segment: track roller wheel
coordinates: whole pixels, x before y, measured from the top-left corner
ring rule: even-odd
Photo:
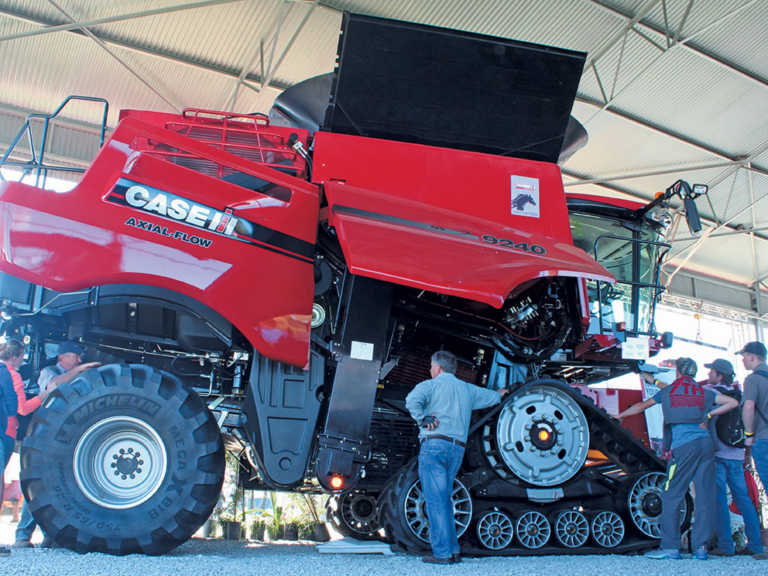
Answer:
[[[550,523],[546,516],[540,512],[536,511],[528,511],[518,518],[516,525],[517,537],[521,544],[528,549],[538,549],[545,545],[549,539],[551,534],[551,528]]]
[[[506,513],[496,510],[492,510],[485,513],[478,519],[476,527],[476,534],[479,541],[482,546],[489,550],[500,550],[505,548],[511,544],[514,536],[514,528],[512,520]]]
[[[591,524],[592,536],[596,543],[602,547],[607,548],[613,548],[619,545],[624,538],[625,530],[624,520],[614,511],[603,511],[596,514],[593,518]]]
[[[378,530],[380,529],[377,511],[377,499],[372,495],[362,491],[346,491],[329,497],[326,506],[326,518],[336,531],[345,536],[363,540],[374,540],[379,538]]]
[[[565,510],[558,513],[554,525],[554,531],[556,540],[565,547],[570,548],[577,548],[585,544],[589,536],[589,523],[585,515],[581,512],[574,510]]]

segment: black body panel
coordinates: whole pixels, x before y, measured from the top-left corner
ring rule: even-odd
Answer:
[[[250,383],[244,409],[248,437],[258,456],[260,471],[270,486],[285,488],[294,487],[303,480],[313,444],[317,420],[321,404],[318,393],[323,384],[325,369],[324,356],[313,351],[310,360],[310,370],[305,370],[256,355],[251,366]]]
[[[338,53],[338,62],[323,129],[327,131],[485,152],[551,162],[558,161],[585,59],[584,53],[501,38],[345,13]]]

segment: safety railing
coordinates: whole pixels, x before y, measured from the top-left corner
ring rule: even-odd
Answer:
[[[198,141],[218,149],[238,156],[248,161],[268,166],[296,177],[303,178],[306,173],[305,161],[290,147],[290,129],[271,127],[267,116],[262,114],[234,114],[217,111],[190,108],[183,111],[181,115],[170,121],[164,116],[158,115],[158,120],[162,120],[161,126],[165,129]],[[210,158],[201,157],[147,138],[144,142],[134,142],[135,149],[147,152],[152,155],[210,176],[222,179],[232,175],[232,170]],[[140,116],[143,121],[154,121],[152,113]]]
[[[51,114],[35,113],[28,114],[24,124],[0,160],[0,168],[6,166],[20,169],[21,173],[20,182],[34,171],[35,177],[34,186],[44,188],[49,171],[79,173],[84,173],[86,169],[78,167],[56,164],[47,164],[45,160],[51,122],[57,118],[68,104],[74,101],[97,102],[103,104],[103,109],[99,139],[99,149],[103,146],[105,137],[109,103],[104,98],[70,95]],[[30,159],[26,161],[11,160],[12,155],[26,134],[28,144]],[[35,141],[32,126],[35,121],[43,122],[39,142]],[[5,179],[0,171],[0,181]]]

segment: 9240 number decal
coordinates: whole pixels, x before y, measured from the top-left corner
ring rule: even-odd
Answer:
[[[526,242],[517,242],[509,239],[499,238],[489,234],[485,234],[480,237],[485,242],[502,247],[510,248],[527,252],[539,255],[546,255],[546,250],[543,246],[535,244],[530,244]]]

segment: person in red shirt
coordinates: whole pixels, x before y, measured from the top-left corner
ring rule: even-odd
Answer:
[[[27,398],[24,388],[24,383],[20,375],[17,370],[23,362],[24,354],[22,349],[22,354],[14,361],[4,361],[11,375],[13,383],[13,387],[17,397],[17,414],[9,415],[5,435],[12,438],[15,442],[19,425],[18,416],[25,416],[33,412],[40,407],[50,393],[56,388],[56,384],[52,383],[38,395],[30,398]]]
[[[18,396],[15,390],[15,378],[21,379],[17,371],[18,367],[23,363],[24,355],[24,347],[21,342],[12,339],[0,344],[0,502],[2,502],[4,485],[4,472],[14,447],[15,430],[19,422],[13,427],[14,437],[6,434],[11,427],[11,420],[17,420],[18,406]],[[7,555],[11,552],[6,546],[0,546],[0,556]],[[23,393],[23,380],[22,382],[22,395]]]

